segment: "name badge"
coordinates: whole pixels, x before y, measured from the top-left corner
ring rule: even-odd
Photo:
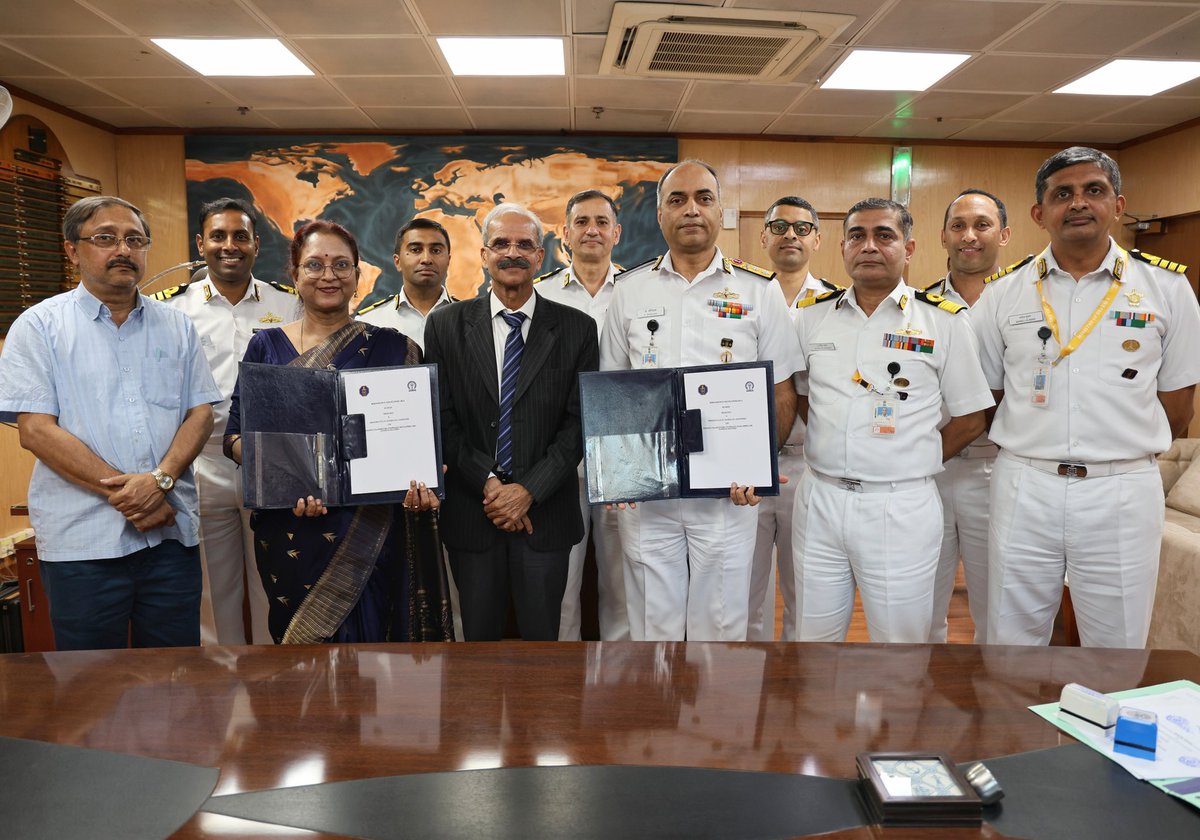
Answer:
[[[837,350],[836,344],[832,342],[823,342],[819,343],[814,343],[810,345],[810,352],[835,351]]]
[[[649,307],[637,311],[635,317],[639,319],[661,316],[665,314],[665,308],[661,307]]]
[[[1016,326],[1032,323],[1041,322],[1045,321],[1043,312],[1037,311],[1010,316],[1008,320],[1009,325]]]

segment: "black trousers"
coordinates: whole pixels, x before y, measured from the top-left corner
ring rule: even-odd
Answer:
[[[521,639],[531,641],[554,641],[558,639],[561,604],[567,581],[569,549],[554,551],[537,551],[528,545],[528,534],[521,533],[500,533],[490,550],[475,552],[451,549],[448,555],[458,592],[465,641],[498,641],[502,637],[511,590]]]

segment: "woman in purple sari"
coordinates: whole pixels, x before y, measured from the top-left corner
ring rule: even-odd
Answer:
[[[259,510],[252,515],[257,566],[270,602],[269,628],[276,643],[407,641],[444,641],[453,639],[448,591],[437,528],[438,499],[432,491],[413,482],[403,504],[378,504],[327,509],[319,498],[298,499],[294,510]],[[414,342],[394,330],[352,321],[348,305],[357,291],[359,252],[356,240],[344,227],[328,221],[313,221],[298,229],[291,243],[291,274],[305,311],[300,321],[257,333],[249,344],[244,361],[318,369],[349,369],[420,364],[422,351]],[[224,441],[226,455],[240,464],[242,459],[240,389],[235,389]]]

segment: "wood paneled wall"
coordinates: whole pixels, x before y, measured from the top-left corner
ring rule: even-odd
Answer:
[[[1123,192],[1127,198],[1127,211],[1141,217],[1170,217],[1200,212],[1200,124],[1190,128],[1136,145],[1122,151],[1118,157],[1123,181]]]

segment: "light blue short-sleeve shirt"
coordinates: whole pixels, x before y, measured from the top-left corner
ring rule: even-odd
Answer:
[[[77,438],[96,455],[122,473],[149,472],[161,462],[190,407],[222,400],[192,324],[185,314],[168,305],[139,295],[137,306],[118,329],[108,308],[82,286],[39,303],[20,315],[10,329],[0,356],[0,420],[14,422],[20,412],[56,415],[60,427]],[[173,539],[191,547],[198,543],[198,509],[194,477],[190,468],[178,480],[168,499],[176,511],[175,525],[141,533],[100,495],[73,484],[38,461],[31,478],[28,502],[42,561],[92,560],[119,557]]]

